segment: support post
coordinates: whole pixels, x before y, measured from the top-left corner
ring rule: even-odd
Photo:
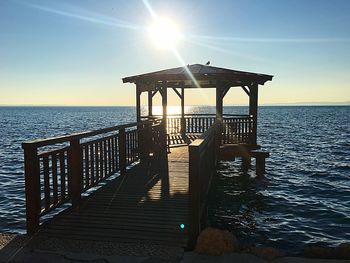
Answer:
[[[164,124],[165,132],[167,129],[167,82],[165,81],[163,81],[161,89],[162,101],[162,112]]]
[[[119,154],[119,161],[120,173],[121,175],[125,175],[126,171],[126,137],[125,128],[123,128],[119,130],[118,138]]]
[[[141,94],[142,92],[140,88],[140,84],[137,83],[136,86],[136,116],[137,122],[140,122],[141,120]]]
[[[245,174],[247,172],[251,164],[251,157],[249,156],[242,156],[242,170]]]
[[[262,177],[264,175],[265,171],[265,158],[263,157],[257,157],[256,160],[256,175],[260,177]]]
[[[223,121],[223,94],[224,86],[221,84],[223,83],[218,83],[216,87],[216,117],[218,125],[218,131],[216,139],[217,141],[217,145],[218,149],[219,149],[222,143],[222,139]]]
[[[142,125],[138,125],[138,140],[140,152],[140,162],[143,166],[143,164],[148,164],[149,162],[149,157],[151,145],[152,138],[151,127],[152,124],[149,122],[147,122]]]
[[[23,145],[24,152],[25,176],[25,184],[26,206],[26,220],[27,234],[32,235],[37,232],[39,227],[40,205],[40,174],[39,159],[37,153],[37,148],[29,145]]]
[[[250,144],[255,145],[257,144],[257,124],[258,104],[258,84],[254,84],[250,86],[249,87],[250,92],[249,101],[249,115],[251,115],[253,119],[252,134],[250,141]]]
[[[153,100],[152,91],[150,91],[152,90],[148,91],[148,115],[149,117],[153,115]]]
[[[184,135],[185,135],[186,131],[186,127],[185,112],[184,106],[185,104],[185,90],[183,86],[181,89],[181,134]]]
[[[201,229],[200,222],[201,217],[200,212],[199,187],[200,181],[199,175],[200,175],[199,152],[199,150],[197,146],[190,145],[189,148],[189,207],[189,220],[188,218],[189,226],[189,232],[188,248],[192,250],[195,248],[197,238],[199,234]]]
[[[82,148],[80,144],[80,140],[78,139],[74,139],[70,141],[70,146],[68,150],[68,159],[69,175],[68,182],[69,190],[69,194],[71,198],[73,207],[77,207],[79,204],[81,200],[82,184],[82,175],[83,171],[82,166],[82,158],[83,160],[82,152]]]

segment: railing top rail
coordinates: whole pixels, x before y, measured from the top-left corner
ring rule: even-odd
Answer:
[[[44,139],[40,139],[28,141],[22,143],[22,148],[31,147],[41,147],[54,144],[68,142],[68,141],[80,139],[97,135],[111,132],[140,125],[143,124],[148,123],[150,122],[146,120],[146,121],[137,122],[126,124],[114,126],[96,130],[82,132],[74,133],[67,135],[48,138]]]
[[[218,121],[215,121],[211,127],[202,134],[201,134],[199,138],[193,141],[189,146],[192,147],[200,147],[205,145],[206,143],[210,141],[211,137],[215,136],[215,130],[217,129]]]
[[[203,113],[199,114],[184,114],[185,117],[190,116],[207,116],[216,117],[216,114],[212,114],[210,113],[208,114]],[[223,117],[227,116],[231,117],[249,117],[252,115],[247,114],[243,115],[245,114],[238,115],[240,114],[223,114]],[[158,118],[163,116],[161,115],[154,115],[150,116],[141,116],[141,118]],[[168,114],[167,117],[181,117],[181,114]]]

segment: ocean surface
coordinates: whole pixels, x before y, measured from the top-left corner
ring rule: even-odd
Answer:
[[[274,107],[259,107],[258,143],[262,145],[264,150],[270,151],[270,157],[267,161],[267,173],[264,180],[255,179],[254,168],[245,174],[240,171],[240,161],[221,163],[210,196],[209,220],[212,225],[233,231],[241,243],[248,246],[253,244],[278,247],[296,255],[308,244],[336,245],[346,241],[350,242],[350,106],[296,106],[290,107],[278,106]],[[62,135],[85,130],[90,130],[135,121],[135,107],[0,107],[0,232],[25,232],[25,219],[23,154],[21,143],[27,140]],[[189,113],[215,113],[214,107],[189,107],[185,109]],[[247,114],[247,107],[225,107],[223,112],[234,114]],[[177,107],[170,110],[175,113]]]

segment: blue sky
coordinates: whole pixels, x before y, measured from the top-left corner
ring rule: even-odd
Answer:
[[[147,29],[152,23],[152,18],[143,1],[62,1],[39,1],[1,0],[0,5],[0,105],[134,105],[134,87],[121,82],[122,77],[182,65],[170,50],[159,50],[150,39]],[[204,63],[210,60],[213,66],[271,74],[276,77],[260,89],[260,104],[319,102],[350,102],[350,0],[284,0],[180,1],[156,1],[148,0],[149,4],[158,15],[171,18],[177,25],[184,38],[177,44],[177,50],[186,64]],[[208,91],[205,95],[190,90],[185,104],[215,104],[214,91]],[[225,99],[226,106],[248,102],[245,93],[239,89],[232,89]],[[170,95],[170,103],[174,105],[179,103],[174,95]]]

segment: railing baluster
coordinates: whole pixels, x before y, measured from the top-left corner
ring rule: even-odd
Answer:
[[[100,164],[99,159],[99,146],[97,142],[95,144],[95,178],[94,183],[96,183],[98,181],[100,168],[99,167]]]
[[[57,182],[58,184],[57,177],[57,157],[55,153],[53,156],[52,154],[52,172],[53,190],[53,204],[55,204],[55,206],[58,202],[58,189]]]
[[[95,179],[95,165],[96,167],[95,161],[95,157],[94,144],[91,144],[90,147],[90,155],[91,159],[90,157],[91,163],[91,175],[90,184],[92,185],[94,183]]]
[[[114,136],[114,144],[115,160],[115,171],[119,170],[120,166],[119,165],[119,141],[118,143],[119,133],[118,136],[117,134],[115,138]]]
[[[121,175],[124,175],[126,172],[126,160],[127,156],[126,147],[126,136],[125,129],[120,129],[119,132],[118,139],[119,157],[119,166]]]
[[[112,173],[114,174],[116,171],[116,153],[115,155],[116,148],[115,141],[116,137],[114,135],[111,139],[111,150],[112,166]]]
[[[65,157],[65,153],[63,152],[62,151],[59,155],[60,171],[60,177],[61,195],[61,201],[65,199],[66,197],[66,172]]]
[[[112,165],[111,152],[112,138],[109,138],[107,142],[108,142],[108,175],[111,175],[112,173]]]
[[[45,209],[48,209],[50,206],[50,185],[49,168],[49,161],[48,156],[44,156],[43,159],[43,163],[44,171],[43,176],[44,174],[44,199]]]
[[[103,141],[104,155],[104,177],[107,177],[108,175],[108,168],[107,166],[108,162],[107,157],[107,144],[106,140]]]
[[[103,159],[104,155],[103,145],[102,141],[99,142],[100,152],[100,174],[99,181],[101,181],[101,180],[104,176],[104,157]]]
[[[82,188],[88,188],[89,184],[89,173],[90,175],[89,170],[89,146],[91,145],[87,145],[84,147],[85,163],[85,187]]]

